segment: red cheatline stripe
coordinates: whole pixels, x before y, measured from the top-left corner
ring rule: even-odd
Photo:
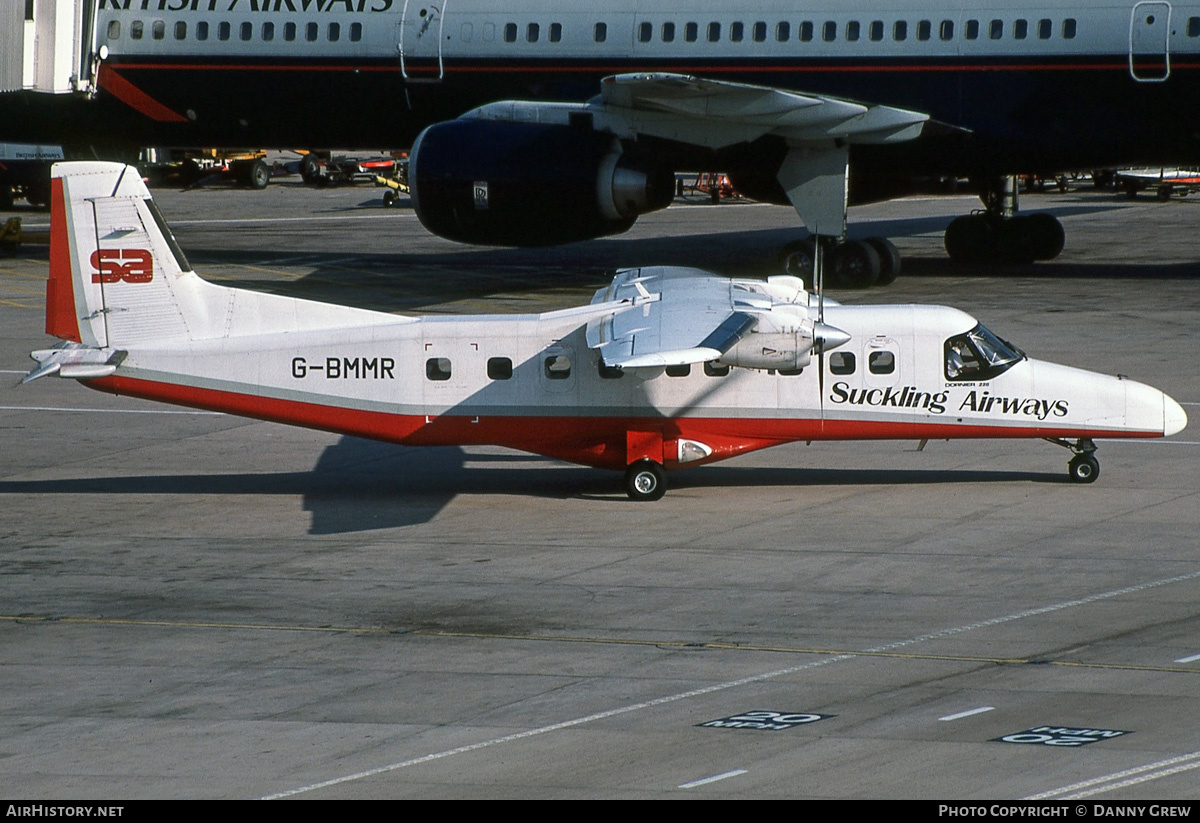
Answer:
[[[131,107],[150,118],[162,122],[187,122],[187,118],[166,107],[129,82],[106,63],[101,63],[98,83],[100,87]]]

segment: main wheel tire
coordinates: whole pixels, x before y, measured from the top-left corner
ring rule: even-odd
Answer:
[[[806,238],[788,243],[781,250],[779,254],[779,263],[785,274],[801,278],[808,290],[812,290],[815,266],[815,244],[812,238]]]
[[[631,500],[642,502],[659,500],[664,496],[667,486],[666,474],[661,465],[650,460],[644,459],[630,465],[626,471],[624,481],[627,494]]]
[[[1062,251],[1065,245],[1065,231],[1060,221],[1054,216],[1048,213],[1034,213],[1025,216],[1032,246],[1034,260],[1044,261],[1056,258]]]
[[[1090,454],[1080,454],[1071,459],[1068,466],[1069,477],[1073,482],[1086,484],[1094,482],[1099,477],[1100,471],[1098,460]]]
[[[875,250],[880,259],[880,273],[875,285],[884,286],[891,284],[899,276],[901,269],[901,256],[895,245],[888,238],[876,237],[870,237],[864,241]]]
[[[869,243],[862,241],[850,241],[837,246],[832,256],[832,283],[836,286],[859,289],[868,288],[876,283],[880,277],[881,267],[879,255]]]
[[[989,261],[994,258],[997,241],[995,228],[992,221],[985,214],[971,214],[955,218],[946,229],[944,237],[944,246],[952,261],[957,264],[975,264]]]

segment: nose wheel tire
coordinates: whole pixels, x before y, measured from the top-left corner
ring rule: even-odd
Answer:
[[[1074,456],[1069,462],[1068,467],[1069,478],[1074,482],[1079,483],[1092,483],[1099,477],[1100,469],[1098,461],[1095,457],[1089,454],[1082,454]]]
[[[666,474],[661,465],[649,460],[641,460],[630,465],[625,473],[624,483],[627,494],[631,500],[640,501],[653,501],[663,498],[667,488],[667,481]]]

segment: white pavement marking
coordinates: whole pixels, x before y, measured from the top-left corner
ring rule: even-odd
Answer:
[[[1052,798],[1071,799],[1080,799],[1161,778],[1192,769],[1200,768],[1200,751],[1187,754],[1080,782],[1024,798],[1028,800],[1039,800]]]
[[[530,738],[695,697],[711,694],[800,672],[856,658],[855,653],[846,653],[781,669],[653,699],[466,745],[283,791],[261,798],[267,800],[285,798],[422,764],[507,743]],[[1200,578],[1200,571],[1119,589],[943,630],[867,649],[863,653],[878,653],[1005,623],[1067,609],[1158,587]]]
[[[992,711],[996,707],[988,706],[984,706],[939,718],[939,721],[951,721]]]
[[[1185,657],[1176,660],[1173,662],[1180,663],[1188,663],[1200,660],[1200,654],[1197,654]]]
[[[680,785],[678,788],[683,789],[688,789],[712,783],[729,778],[738,776],[748,773],[746,769],[739,769],[720,774],[710,777],[701,779]]]

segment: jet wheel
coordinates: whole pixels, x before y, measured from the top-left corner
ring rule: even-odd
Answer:
[[[1092,483],[1099,477],[1100,469],[1098,460],[1090,454],[1082,454],[1074,456],[1069,462],[1068,471],[1071,481],[1079,483]]]
[[[625,474],[625,488],[630,499],[637,501],[654,501],[662,498],[666,492],[667,484],[666,474],[661,465],[650,460],[641,460],[630,465]]]

